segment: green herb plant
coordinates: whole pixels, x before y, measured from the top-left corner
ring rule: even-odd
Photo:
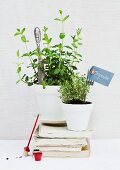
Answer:
[[[59,90],[60,94],[60,97],[63,103],[70,104],[81,104],[90,103],[86,101],[87,95],[89,93],[90,89],[90,85],[87,80],[85,75],[80,76],[79,74],[74,74],[72,77],[72,78],[71,82],[70,82],[66,80],[64,83],[65,84],[62,84]]]
[[[71,82],[71,78],[77,68],[76,64],[82,61],[82,57],[80,53],[78,51],[80,46],[82,45],[81,40],[81,28],[76,29],[75,35],[71,36],[71,43],[67,46],[64,42],[65,37],[66,39],[66,34],[64,30],[64,24],[67,20],[69,17],[69,15],[63,16],[63,11],[59,9],[59,18],[55,18],[54,20],[60,22],[61,26],[61,31],[58,36],[60,40],[59,43],[55,44],[53,42],[53,38],[49,37],[48,33],[48,29],[45,25],[42,30],[42,42],[43,40],[42,48],[40,48],[40,52],[41,58],[42,56],[41,62],[44,67],[42,71],[44,71],[44,77],[41,84],[45,87],[47,85],[59,85],[63,84],[66,80]],[[40,66],[38,60],[39,56],[37,48],[31,51],[28,50],[28,44],[29,42],[26,37],[25,32],[25,28],[21,29],[18,28],[15,34],[13,35],[18,36],[19,36],[21,40],[24,44],[26,51],[26,52],[22,54],[21,55],[19,50],[17,50],[17,54],[18,60],[16,64],[17,64],[17,73],[19,78],[17,82],[17,83],[21,81],[25,83],[29,86],[31,86],[35,84],[39,84],[38,77],[38,68],[40,68]],[[30,73],[32,74],[23,73],[24,71],[23,66],[23,62],[20,62],[26,58],[30,61],[29,62],[26,66],[27,69],[31,69]]]

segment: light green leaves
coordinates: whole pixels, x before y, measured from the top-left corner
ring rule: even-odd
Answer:
[[[23,35],[22,34],[21,39],[23,42],[27,42],[25,35]]]
[[[64,17],[63,20],[64,21],[66,21],[69,17],[69,15],[68,15]]]
[[[22,41],[22,42],[27,43],[25,42],[29,42],[26,38],[26,36],[22,33],[24,33],[26,29],[24,28],[21,29],[17,28],[17,30],[15,34],[13,35],[16,36],[20,36],[20,37]]]
[[[13,35],[15,36],[19,35],[23,35],[24,31],[25,33],[25,28],[21,29],[21,30],[18,28],[17,27],[17,32]]]
[[[35,59],[32,59],[33,56],[37,56],[38,58],[37,52],[38,54],[37,50],[38,49],[36,49],[32,51],[28,51],[27,44],[26,44],[28,41],[25,35],[25,33],[24,35],[26,29],[24,28],[21,29],[17,28],[16,30],[16,34],[15,32],[14,36],[19,36],[21,40],[25,45],[26,51],[26,53],[25,53],[20,56],[19,50],[17,50],[16,54],[18,58],[18,61],[16,62],[17,68],[17,72],[19,79],[16,83],[19,83],[21,81],[25,83],[29,86],[33,86],[32,85],[37,83],[37,73],[36,68],[38,68],[38,64],[37,59],[33,58]],[[24,57],[28,57],[28,58],[30,62],[26,67],[27,68],[33,69],[33,73],[34,73],[32,76],[28,76],[25,74],[22,75],[21,72],[22,68],[22,64],[25,64],[22,62],[20,62],[21,58],[23,58]],[[48,28],[45,28],[45,32],[46,30]]]
[[[17,70],[18,75],[21,71],[21,67],[18,67]]]
[[[19,57],[20,56],[19,51],[18,49],[16,53],[17,57]]]
[[[61,10],[59,10],[60,15],[62,15],[63,11]]]
[[[20,32],[16,32],[14,35],[14,36],[21,35],[21,33]]]
[[[27,57],[31,55],[29,53],[25,53],[21,56],[23,57]]]
[[[52,40],[53,39],[49,37],[47,33],[48,29],[45,25],[43,29],[44,35],[42,41],[43,39],[45,43],[43,44],[47,44],[47,48],[49,48],[50,44]]]
[[[25,28],[23,28],[21,32],[22,35],[25,31]]]
[[[17,28],[17,31],[20,32],[20,30],[21,29]]]
[[[42,40],[43,40],[47,43],[44,43],[49,45],[51,43],[52,39],[53,38],[49,38],[47,34],[44,34],[44,36]]]
[[[75,48],[77,48],[77,45],[74,43],[70,44]]]
[[[64,15],[63,11],[59,9],[59,16],[54,19],[55,20],[60,22],[61,26],[61,30],[59,34],[58,33],[59,40],[57,43],[53,44],[52,39],[49,35],[48,32],[48,27],[44,26],[42,30],[43,31],[42,38],[42,42],[43,42],[40,49],[37,48],[33,50],[29,50],[27,46],[27,41],[28,43],[27,37],[25,33],[26,29],[24,28],[21,29],[19,28],[16,29],[15,36],[18,36],[23,43],[26,49],[26,52],[22,53],[17,50],[16,54],[17,56],[17,61],[16,63],[17,67],[16,71],[18,74],[19,79],[17,83],[21,81],[25,83],[29,86],[36,84],[39,84],[38,77],[38,70],[39,70],[43,71],[45,76],[42,80],[42,84],[44,88],[47,85],[59,85],[63,84],[66,80],[70,81],[73,74],[74,74],[74,70],[76,70],[76,64],[80,62],[81,60],[81,56],[78,52],[78,47],[82,44],[80,35],[81,35],[81,30],[80,28],[76,30],[76,32],[74,36],[72,36],[72,40],[69,44],[65,44],[64,40],[67,36],[67,35],[64,30],[64,22],[66,22],[69,17],[69,15]],[[24,68],[29,70],[30,68],[30,74],[28,75],[24,73]],[[23,64],[24,59],[26,61]],[[25,63],[24,67],[23,65]]]
[[[64,46],[65,48],[69,48],[67,49],[73,50],[73,48],[69,46]]]
[[[43,89],[45,89],[46,83],[45,81],[42,81],[41,85],[43,86]]]
[[[53,19],[57,21],[63,21],[61,19],[57,18]]]
[[[49,39],[47,34],[45,32],[44,36],[43,40],[49,41],[47,40]]]
[[[55,18],[54,20],[62,22],[66,21],[69,17],[69,15],[63,17],[62,13],[63,15],[63,11],[61,10],[59,10],[60,18]]]
[[[67,20],[69,17],[69,15],[65,16],[63,19],[57,18],[54,19],[54,20],[63,22]]]
[[[76,30],[76,34],[73,36],[71,36],[72,40],[72,41],[71,45],[75,48],[77,49],[81,44],[82,46],[81,40],[81,36],[80,38],[81,30],[83,29],[79,28],[77,29]]]
[[[60,52],[62,48],[62,44],[60,43],[58,44],[57,44],[51,47],[54,48],[55,48],[59,50]],[[57,51],[56,50],[56,52],[57,52]]]
[[[78,28],[76,31],[78,37],[81,33],[82,29],[83,28]]]
[[[60,39],[64,39],[65,37],[65,33],[60,33],[59,37]]]
[[[49,29],[45,26],[44,25],[43,32],[46,33],[47,31]]]

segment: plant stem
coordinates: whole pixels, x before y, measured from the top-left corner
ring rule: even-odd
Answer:
[[[79,36],[77,34],[77,40],[78,38],[77,45],[76,52],[77,54],[79,43],[78,45],[79,41]]]
[[[62,33],[64,33],[64,25],[63,16],[61,14],[61,22],[62,26],[61,24],[62,28]],[[59,70],[61,66],[61,58],[62,54],[60,53],[59,62]],[[64,41],[62,38],[61,43],[62,45],[61,52],[63,51],[63,47]]]
[[[64,24],[62,20],[62,33],[64,33]],[[63,49],[63,42],[64,42],[62,38],[62,51]],[[62,18],[63,18],[63,17],[62,16]]]
[[[25,46],[27,53],[29,53],[28,50],[27,43],[25,41]],[[29,56],[28,56],[31,63],[32,66],[33,61],[31,57]],[[34,67],[33,69],[35,74],[36,74],[36,71]]]
[[[19,80],[27,84],[21,77],[19,72],[18,74]],[[17,66],[19,67],[20,64],[19,59],[19,55],[18,58],[18,62]]]

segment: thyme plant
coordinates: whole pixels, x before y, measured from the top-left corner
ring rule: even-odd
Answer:
[[[88,82],[86,77],[84,76],[86,75],[79,76],[81,75],[76,74],[72,75],[72,79],[70,83],[68,80],[65,81],[63,85],[62,84],[59,90],[60,94],[60,97],[63,103],[72,104],[84,104],[89,102],[86,102],[86,98],[88,93],[89,93],[90,88],[90,84]]]

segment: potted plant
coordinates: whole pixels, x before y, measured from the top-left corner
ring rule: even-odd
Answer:
[[[61,86],[59,90],[60,94],[60,97],[62,101],[62,108],[64,113],[66,117],[67,125],[68,129],[71,130],[77,131],[86,130],[87,128],[89,119],[93,106],[92,102],[90,102],[86,100],[88,94],[90,90],[90,85],[85,76],[85,75],[80,76],[79,74],[75,74],[73,75],[72,76],[72,80],[70,81],[66,80]]]
[[[40,107],[40,112],[42,115],[42,120],[47,123],[51,122],[53,123],[57,123],[65,121],[64,115],[62,114],[61,107],[61,100],[59,99],[59,95],[58,90],[60,85],[61,86],[66,81],[70,81],[72,76],[77,69],[76,64],[82,61],[82,57],[80,53],[78,51],[79,46],[82,45],[81,42],[81,29],[79,28],[76,30],[75,35],[71,36],[71,41],[69,45],[65,44],[63,40],[67,37],[66,36],[64,29],[64,23],[69,17],[69,15],[63,16],[63,14],[62,10],[59,10],[60,17],[59,18],[55,18],[55,20],[61,23],[62,28],[58,36],[60,41],[58,43],[54,44],[53,40],[48,34],[48,29],[45,25],[44,27],[40,33],[41,33],[40,37],[41,45],[37,46],[37,48],[33,50],[29,50],[28,47],[28,42],[29,42],[25,34],[25,28],[21,29],[18,28],[15,34],[15,36],[19,36],[21,40],[24,44],[25,46],[26,52],[25,52],[21,54],[19,50],[17,50],[17,54],[18,60],[16,64],[17,64],[17,73],[19,78],[17,82],[17,83],[21,81],[29,86],[31,86],[35,85],[37,93],[38,102]],[[41,72],[43,74],[38,74]],[[23,63],[24,60],[24,65]]]

